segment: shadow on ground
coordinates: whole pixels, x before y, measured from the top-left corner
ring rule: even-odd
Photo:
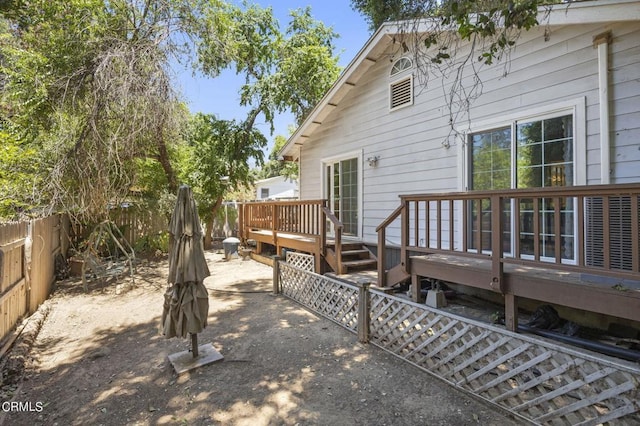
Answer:
[[[166,261],[139,269],[135,288],[119,295],[108,287],[85,294],[72,285],[60,288],[50,301],[51,311],[33,345],[25,379],[13,400],[42,408],[31,411],[17,410],[4,413],[5,425],[168,424],[209,425],[279,425],[312,424],[415,425],[420,424],[461,425],[470,424],[495,425],[514,424],[514,420],[373,346],[359,344],[355,335],[330,321],[315,315],[285,297],[272,295],[272,268],[250,261],[221,261],[221,254],[210,252],[206,254],[213,275],[204,282],[210,293],[209,325],[199,336],[200,344],[210,343],[224,356],[224,360],[178,376],[167,359],[168,355],[189,348],[187,339],[165,339],[159,332],[162,298],[166,284]]]

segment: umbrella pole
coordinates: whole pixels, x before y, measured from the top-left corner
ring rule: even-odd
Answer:
[[[192,353],[194,358],[198,357],[198,350],[197,333],[190,333],[191,335]]]

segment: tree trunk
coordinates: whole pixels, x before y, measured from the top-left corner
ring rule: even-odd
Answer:
[[[169,192],[175,194],[177,193],[178,187],[176,176],[170,161],[168,152],[166,146],[165,141],[161,138],[159,138],[157,143],[158,153],[158,159],[165,173],[167,179]]]
[[[217,198],[214,204],[209,207],[211,212],[206,222],[206,226],[204,238],[204,248],[208,249],[212,248],[212,241],[213,237],[212,237],[214,221],[216,214],[218,210],[222,204],[223,197],[221,196]]]

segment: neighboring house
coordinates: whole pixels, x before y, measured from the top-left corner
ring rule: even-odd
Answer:
[[[296,180],[288,178],[284,176],[278,176],[269,178],[256,181],[256,200],[291,200],[298,199],[298,183]]]
[[[434,76],[424,88],[417,80],[411,51],[403,55],[398,24],[383,24],[347,67],[339,79],[288,141],[280,154],[300,162],[300,198],[340,200],[338,216],[345,225],[345,233],[372,244],[377,242],[376,228],[398,204],[398,194],[535,186],[640,182],[640,1],[578,1],[556,6],[547,24],[523,33],[509,59],[508,75],[504,76],[504,64],[483,67],[479,73],[483,93],[453,125],[463,138],[451,135],[445,93],[450,83]],[[518,149],[518,135],[541,126],[554,132],[539,136],[526,159]],[[518,183],[517,175],[525,170],[531,172],[524,181]],[[493,163],[482,162],[487,155],[495,157]],[[397,233],[386,236],[397,241]],[[608,116],[601,121],[603,110]],[[481,144],[491,138],[492,144]]]

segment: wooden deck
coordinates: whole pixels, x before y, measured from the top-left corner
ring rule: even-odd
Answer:
[[[276,254],[281,254],[283,248],[287,249],[296,250],[313,253],[315,258],[315,264],[320,266],[321,262],[320,252],[321,254],[321,242],[319,236],[305,235],[282,232],[278,232],[273,230],[258,229],[256,230],[252,229],[247,231],[246,238],[257,242],[257,252],[262,254],[262,244],[269,244],[276,247]]]
[[[343,241],[342,236],[343,225],[327,206],[327,200],[302,200],[300,201],[285,201],[242,203],[239,208],[240,236],[243,241],[254,240],[257,245],[257,253],[262,255],[264,243],[274,247],[278,255],[282,255],[282,249],[289,249],[308,253],[314,255],[316,272],[322,273],[327,269],[331,269],[341,275],[351,270],[377,266],[377,259],[361,242]]]
[[[544,303],[549,303],[640,323],[640,183],[630,184],[535,188],[500,191],[483,191],[406,195],[400,196],[401,204],[378,228],[379,287],[392,286],[390,271],[401,269],[412,277],[413,301],[420,301],[419,277],[427,277],[491,291],[503,296],[506,324],[510,330],[517,330],[518,298],[524,298]],[[400,230],[400,264],[390,267],[385,260],[387,230],[394,227]]]
[[[640,322],[640,282],[627,282],[626,286],[617,287],[615,281],[590,282],[591,276],[585,277],[585,273],[549,269],[522,265],[506,264],[504,268],[503,290],[494,286],[491,260],[476,259],[444,254],[410,256],[410,267],[412,278],[412,299],[419,299],[420,277],[426,277],[453,282],[472,287],[497,292],[508,292],[516,296],[617,317]]]

